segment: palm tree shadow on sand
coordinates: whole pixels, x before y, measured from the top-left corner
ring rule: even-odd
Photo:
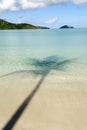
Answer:
[[[67,59],[55,56],[51,56],[49,57],[42,59],[44,60],[34,59],[28,59],[27,62],[28,60],[27,64],[32,64],[30,65],[35,66],[36,69],[34,70],[29,71],[29,70],[18,71],[14,72],[1,76],[1,78],[4,77],[19,73],[27,73],[25,74],[31,73],[35,75],[35,76],[40,75],[41,77],[41,78],[33,90],[26,98],[23,102],[18,108],[15,113],[14,113],[10,119],[3,128],[2,130],[11,130],[15,125],[18,120],[21,116],[24,111],[31,101],[35,95],[36,93],[39,89],[41,85],[45,79],[48,74],[49,74],[51,70],[64,71],[67,64],[68,64],[72,63],[73,59]]]

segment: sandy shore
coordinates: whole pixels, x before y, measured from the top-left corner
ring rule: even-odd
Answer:
[[[66,76],[66,78],[62,75],[60,76],[56,75],[52,75],[50,74],[45,78],[37,92],[30,101],[26,108],[20,116],[20,117],[16,122],[12,128],[12,130],[87,130],[87,80],[83,78],[71,77]],[[35,77],[31,76],[27,77],[22,77],[14,75],[15,76],[11,76],[5,77],[0,79],[0,130],[1,130],[5,127],[7,122],[11,119],[12,116],[23,102],[36,86],[40,79],[40,77]]]

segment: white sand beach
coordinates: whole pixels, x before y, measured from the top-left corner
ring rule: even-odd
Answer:
[[[20,117],[16,122],[12,128],[12,130],[87,130],[87,79],[85,78],[79,77],[71,77],[67,75],[65,76],[56,74],[54,75],[49,74],[44,80],[38,90],[30,101],[26,108],[20,116]],[[41,77],[35,77],[31,76],[27,77],[23,77],[14,75],[15,76],[8,76],[0,79],[0,130],[4,130],[3,129],[6,125],[6,123],[10,120],[12,116],[23,102],[26,98],[32,91],[39,81]]]

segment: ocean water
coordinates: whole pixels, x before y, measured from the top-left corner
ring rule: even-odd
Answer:
[[[49,67],[51,70],[58,71],[56,70],[61,71],[70,75],[76,76],[81,76],[86,79],[87,75],[87,29],[65,29],[61,30],[57,29],[52,29],[48,30],[1,30],[0,33],[0,77],[3,77],[3,75],[13,74],[16,72],[27,72],[31,70],[38,69],[39,71],[39,69],[44,71],[44,67],[46,71]],[[66,62],[69,61],[71,62]],[[59,65],[59,69],[58,67]]]

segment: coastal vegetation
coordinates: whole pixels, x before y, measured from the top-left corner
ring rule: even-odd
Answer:
[[[6,21],[2,19],[0,19],[0,30],[4,30],[15,29],[50,29],[47,27],[35,26],[35,25],[24,23],[13,23]]]
[[[2,19],[0,19],[0,30],[4,30],[17,29],[51,29],[48,27],[38,26],[26,23],[12,23]],[[59,28],[60,29],[73,29],[74,27],[66,25],[64,25]]]

